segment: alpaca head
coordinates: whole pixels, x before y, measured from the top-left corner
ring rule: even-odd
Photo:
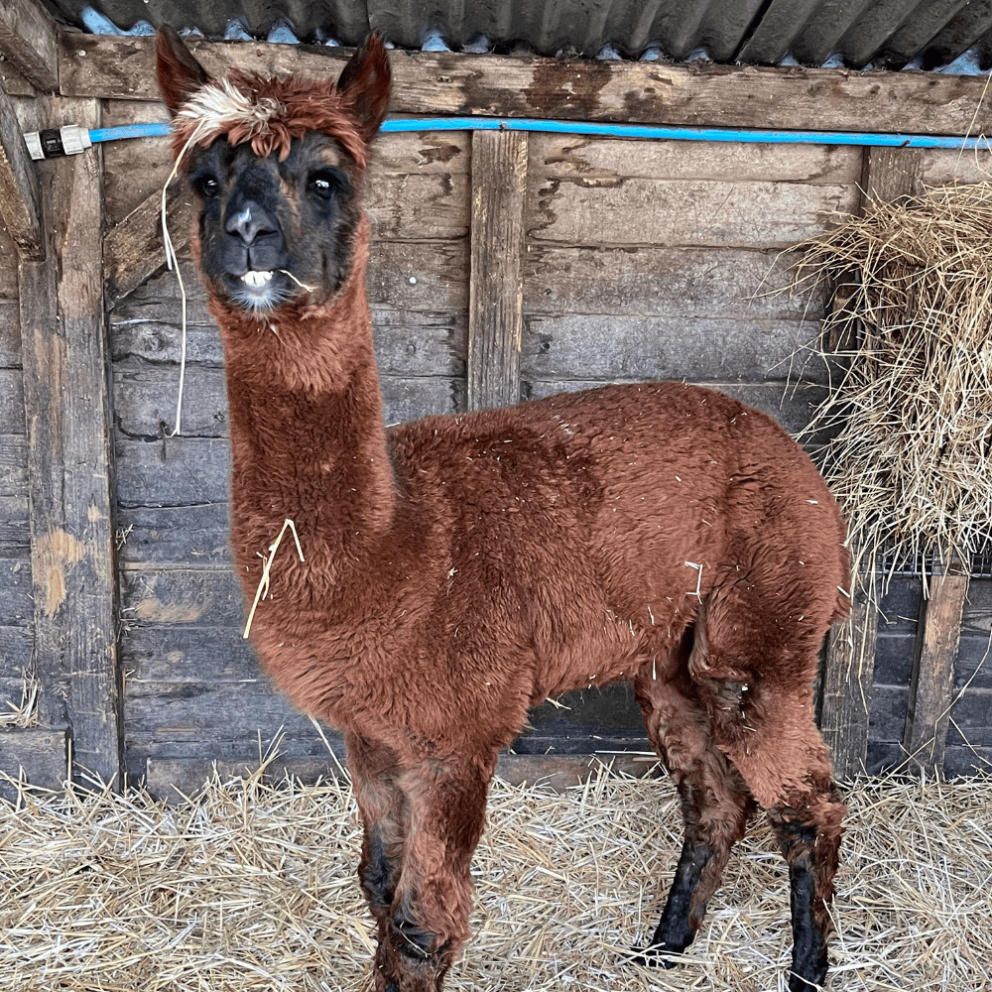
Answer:
[[[389,99],[390,71],[382,40],[372,34],[347,65],[336,83],[295,78],[279,80],[233,70],[220,82],[211,78],[171,28],[162,28],[157,36],[157,77],[172,120],[174,153],[200,202],[193,244],[214,302],[226,310],[265,317],[282,308],[319,307],[335,295],[351,273],[361,215],[358,196],[368,159],[368,148],[384,118]]]

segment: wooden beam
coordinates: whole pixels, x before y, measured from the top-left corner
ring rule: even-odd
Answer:
[[[36,174],[22,135],[21,127],[10,99],[0,82],[0,214],[16,246],[19,256],[24,259],[41,260],[46,256],[37,193]]]
[[[59,85],[58,67],[59,63],[59,31],[55,21],[37,0],[0,0],[0,55],[17,69],[25,78],[42,92],[51,93],[57,92]]]
[[[918,630],[903,745],[909,766],[931,776],[942,774],[954,685],[954,669],[961,633],[961,622],[969,585],[969,574],[959,565],[954,569],[930,579],[929,596],[922,605]]]
[[[862,210],[865,200],[891,202],[914,194],[925,160],[926,152],[921,149],[873,147],[865,150],[863,171],[860,185],[863,195]]]
[[[107,348],[102,299],[101,242],[102,204],[99,152],[41,162],[41,199],[50,237],[48,262],[21,261],[19,273],[24,398],[27,430],[35,636],[33,669],[41,687],[38,708],[42,726],[70,728],[77,779],[83,768],[107,781],[118,775],[121,765],[120,693],[117,666],[110,440],[112,427]],[[98,125],[99,103],[45,97],[50,120],[74,120],[90,128]]]
[[[822,690],[820,724],[824,738],[831,750],[836,776],[842,780],[849,780],[864,772],[869,734],[869,719],[873,692],[878,623],[878,605],[866,594],[864,586],[869,586],[876,564],[873,560],[866,563],[866,573],[859,577],[852,592],[852,610],[847,620],[832,631],[828,643]],[[915,149],[865,148],[861,184],[863,209],[866,200],[893,200],[912,193],[923,161],[922,152]],[[842,285],[836,289],[832,305],[838,309],[846,304],[852,288]],[[827,343],[827,352],[854,348],[855,342],[833,340]]]
[[[539,58],[392,51],[389,55],[395,81],[391,109],[396,113],[451,115],[470,114],[576,120],[607,120],[674,125],[868,131],[958,135],[986,133],[992,128],[992,111],[982,101],[985,77],[909,72],[860,72],[841,69],[770,68],[622,61],[574,61]],[[64,94],[109,99],[157,100],[151,39],[66,33],[60,48],[60,79]],[[214,75],[234,67],[266,73],[297,73],[326,78],[340,74],[350,50],[257,43],[190,43],[200,61]]]
[[[159,193],[153,193],[123,220],[105,234],[103,241],[104,270],[106,281],[106,304],[109,309],[133,291],[165,265],[165,253],[161,224],[161,201]],[[173,244],[177,253],[181,252],[189,245],[191,228],[194,216],[192,194],[183,185],[181,194],[174,186],[167,201],[167,220]]]
[[[851,781],[865,772],[878,626],[878,608],[861,592],[857,592],[849,618],[833,627],[828,640],[827,661],[823,676],[820,727],[824,739],[831,752],[835,774],[840,781]]]
[[[472,204],[467,373],[467,400],[469,409],[508,405],[520,401],[519,365],[522,330],[522,263],[524,211],[528,145],[527,134],[519,132],[481,131],[472,134]]]

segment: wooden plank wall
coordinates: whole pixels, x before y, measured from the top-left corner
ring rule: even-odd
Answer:
[[[802,350],[818,333],[826,287],[803,299],[781,292],[789,282],[782,250],[822,229],[829,212],[856,210],[866,153],[855,148],[650,142],[568,136],[432,132],[381,137],[366,193],[373,238],[369,285],[387,417],[391,422],[617,381],[669,378],[713,385],[771,413],[793,432],[803,427],[825,390],[826,369]],[[183,252],[182,270],[189,299],[182,434],[173,436],[181,343],[177,281],[163,270],[153,214],[170,165],[165,141],[108,144],[101,153],[107,322],[111,374],[122,733],[126,771],[165,792],[172,783],[188,790],[215,760],[228,767],[251,763],[275,742],[296,771],[323,767],[326,747],[309,722],[273,693],[241,636],[245,613],[227,553],[227,423],[221,350],[195,271]],[[858,74],[783,74],[740,71],[682,72],[679,91],[667,89],[671,67],[582,66],[580,91],[558,63],[396,55],[398,111],[427,113],[490,112],[588,118],[607,116],[693,122],[756,125],[857,127],[874,105],[900,108],[886,123],[915,131],[933,127],[933,101],[942,102],[941,126],[965,129],[975,111],[958,86],[928,80],[924,102],[917,77],[894,83],[887,73],[868,86]],[[12,701],[35,651],[17,275],[0,269],[0,552],[0,688]],[[879,624],[864,763],[870,771],[896,763],[903,756],[919,604],[918,584],[898,579],[886,600]],[[147,41],[66,36],[61,41],[61,92],[98,102],[103,126],[165,119],[150,84]],[[515,750],[530,755],[647,749],[630,689],[615,687],[539,707]],[[948,772],[966,772],[978,756],[992,759],[992,667],[980,664],[992,622],[992,583],[973,581],[953,675],[955,691],[968,687],[950,711],[945,763]],[[343,56],[262,45],[213,46],[200,50],[208,66],[229,58],[263,68],[337,71]],[[924,153],[915,164],[919,181],[981,180],[985,164],[953,153]],[[173,198],[174,236],[182,243],[189,206]],[[762,95],[760,109],[738,98],[743,92]],[[14,251],[0,236],[0,261]]]

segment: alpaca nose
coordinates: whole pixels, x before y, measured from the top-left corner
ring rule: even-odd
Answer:
[[[245,243],[250,245],[260,236],[276,233],[278,229],[277,224],[260,204],[252,200],[247,200],[236,204],[232,202],[229,206],[225,229],[231,235],[240,236]]]

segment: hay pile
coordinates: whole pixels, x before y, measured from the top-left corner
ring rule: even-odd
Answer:
[[[368,987],[369,922],[353,876],[360,830],[348,784],[267,786],[258,777],[208,784],[196,801],[169,808],[140,795],[22,796],[19,809],[0,804],[0,991],[45,990],[265,992],[272,990],[351,990]],[[676,796],[668,780],[630,780],[601,769],[585,784],[560,795],[546,788],[494,784],[488,826],[476,859],[475,936],[449,980],[448,988],[541,992],[710,988],[752,992],[780,989],[789,954],[787,875],[766,828],[760,823],[736,853],[686,966],[668,973],[625,965],[623,949],[651,934],[680,844]],[[992,941],[992,777],[978,777],[952,784],[872,782],[853,788],[836,904],[839,932],[831,990],[988,990]]]
[[[862,564],[884,555],[890,571],[907,569],[925,574],[934,562],[969,561],[972,554],[985,550],[992,536],[992,228],[992,184],[933,188],[924,195],[892,203],[870,202],[861,216],[847,220],[822,238],[799,246],[798,285],[825,277],[839,288],[824,330],[832,345],[826,354],[839,378],[808,430],[836,432],[823,453],[822,468],[849,521],[852,543]]]

